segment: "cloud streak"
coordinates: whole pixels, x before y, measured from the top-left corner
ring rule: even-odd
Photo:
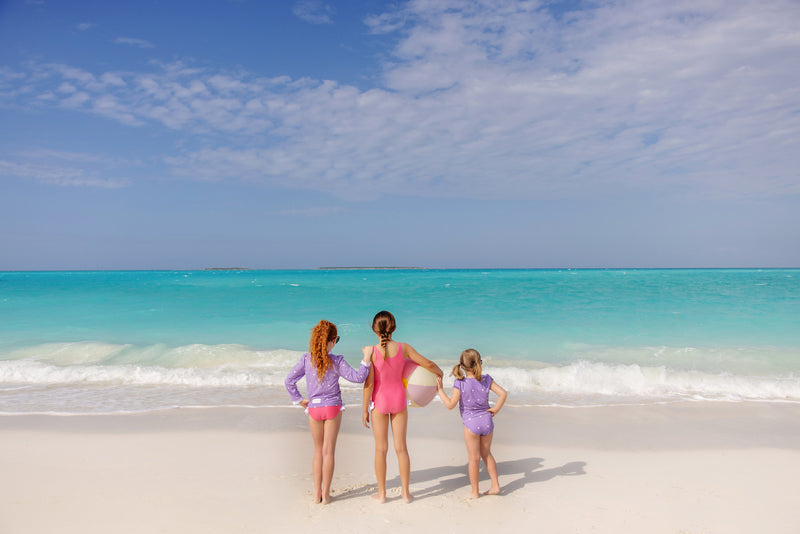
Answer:
[[[121,162],[110,161],[106,158],[92,154],[47,150],[37,150],[18,154],[14,161],[0,159],[0,176],[30,179],[42,183],[67,187],[88,187],[108,189],[117,189],[129,186],[131,182],[125,178],[108,178],[108,168],[119,168]]]
[[[114,39],[114,44],[118,44],[129,45],[144,49],[155,48],[155,45],[145,40],[137,38],[123,37],[119,37]]]
[[[57,106],[98,115],[132,126],[156,123],[176,131],[203,137],[205,148],[173,154],[166,159],[176,174],[196,180],[237,180],[324,191],[355,200],[394,194],[436,197],[517,198],[566,195],[608,188],[688,190],[705,194],[768,195],[800,193],[798,144],[800,140],[800,35],[794,23],[800,16],[800,4],[777,0],[762,3],[702,1],[603,2],[590,9],[556,14],[536,2],[409,2],[397,10],[368,18],[369,30],[396,40],[392,57],[386,62],[381,83],[366,90],[328,80],[262,77],[246,72],[215,71],[180,62],[154,65],[150,71],[93,73],[66,65],[36,65],[26,72],[0,71],[0,96],[8,106]]]
[[[302,20],[311,24],[319,25],[324,24],[333,24],[333,17],[335,14],[335,8],[319,0],[301,0],[295,4],[292,11],[295,16]]]

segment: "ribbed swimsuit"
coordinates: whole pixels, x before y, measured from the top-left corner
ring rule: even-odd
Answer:
[[[407,406],[406,392],[402,380],[405,358],[402,352],[402,344],[398,343],[399,349],[396,355],[385,359],[380,351],[380,346],[374,346],[374,387],[372,397],[374,409],[386,415],[401,413]]]

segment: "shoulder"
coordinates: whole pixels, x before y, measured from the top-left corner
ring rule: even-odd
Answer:
[[[453,387],[460,390],[463,386],[465,382],[465,379],[457,378],[454,381]]]
[[[483,374],[481,382],[484,384],[488,386],[493,382],[493,378],[488,374]]]

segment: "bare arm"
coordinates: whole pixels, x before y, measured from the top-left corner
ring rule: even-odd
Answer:
[[[443,373],[439,366],[418,353],[412,346],[406,343],[402,343],[404,354],[409,358],[416,363],[439,377],[443,377]]]
[[[446,393],[444,392],[442,378],[437,376],[437,388],[439,397],[444,405],[449,410],[453,409],[458,403],[460,399],[460,391],[456,387],[452,391],[452,397],[448,397]]]
[[[493,392],[498,396],[498,399],[494,406],[487,410],[491,413],[493,417],[498,413],[504,404],[507,398],[507,392],[493,380],[489,390]]]
[[[362,412],[362,424],[367,428],[369,428],[369,407],[371,402],[374,385],[374,365],[370,365],[369,373],[364,383],[363,391]],[[371,361],[373,356],[373,347],[364,347],[362,352],[363,352],[365,361]]]

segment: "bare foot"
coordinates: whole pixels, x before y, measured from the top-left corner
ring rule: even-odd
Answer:
[[[480,494],[478,493],[473,492],[470,496],[471,499],[478,499],[480,496]]]
[[[329,504],[332,500],[332,497],[329,495],[322,497],[321,501],[321,504],[325,505]]]
[[[501,490],[500,491],[500,487],[499,486],[495,488],[493,487],[491,488],[485,492],[484,491],[484,495],[499,495]]]
[[[408,504],[412,502],[414,499],[413,495],[409,494],[402,496],[404,502]]]
[[[386,502],[386,498],[385,494],[383,495],[379,494],[375,494],[370,497],[378,502],[378,503],[383,504]]]
[[[313,498],[312,502],[315,504],[318,504],[322,502],[322,496],[320,495],[314,495]]]

